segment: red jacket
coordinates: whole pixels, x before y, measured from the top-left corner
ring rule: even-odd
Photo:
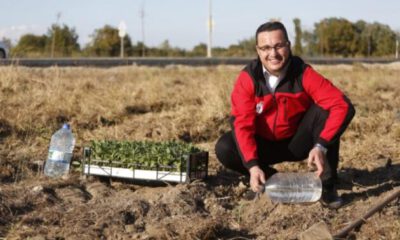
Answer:
[[[294,135],[303,116],[310,106],[314,103],[318,105],[329,112],[329,115],[317,142],[325,146],[331,142],[344,125],[345,120],[352,105],[340,90],[334,86],[331,82],[320,75],[312,68],[297,57],[292,57],[285,77],[281,80],[276,88],[275,93],[271,93],[268,89],[266,85],[261,63],[258,59],[253,61],[242,70],[235,84],[231,95],[232,115],[231,122],[235,138],[244,163],[246,167],[253,166],[251,160],[258,160],[255,134],[271,141],[287,139]]]

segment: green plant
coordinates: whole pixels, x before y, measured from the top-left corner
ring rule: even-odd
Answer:
[[[92,152],[91,157],[94,162],[99,162],[103,165],[115,167],[121,167],[135,169],[179,171],[186,166],[187,160],[190,154],[198,153],[202,151],[193,145],[187,143],[175,141],[154,142],[150,141],[116,141],[104,140],[102,141],[91,141],[91,146]]]

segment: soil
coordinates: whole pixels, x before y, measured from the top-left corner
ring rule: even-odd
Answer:
[[[217,172],[211,172],[209,177],[203,181],[195,181],[188,184],[176,184],[126,181],[94,177],[85,177],[76,172],[63,179],[49,179],[44,176],[39,176],[19,182],[2,184],[0,190],[0,212],[2,217],[0,223],[0,234],[9,239],[221,239],[295,239],[300,233],[319,221],[327,222],[333,234],[363,213],[391,190],[399,181],[400,165],[389,165],[370,172],[353,169],[345,169],[340,172],[342,182],[340,192],[346,201],[347,205],[338,210],[327,209],[319,203],[303,204],[284,204],[271,202],[266,195],[256,196],[249,191],[247,178],[222,169]],[[376,239],[369,236],[384,236],[388,239],[396,239],[399,235],[399,220],[400,208],[398,198],[384,208],[380,213],[372,217],[365,225],[351,233],[349,239]],[[377,185],[365,180],[367,175],[369,179],[379,178],[381,183]],[[10,170],[6,167],[1,167],[2,176],[8,175]]]
[[[0,239],[197,239],[297,239],[299,234],[319,222],[324,221],[332,235],[360,216],[400,185],[400,153],[397,143],[400,138],[399,85],[395,81],[400,75],[399,69],[385,69],[381,66],[371,69],[359,65],[341,69],[335,67],[319,68],[323,73],[348,92],[357,110],[357,115],[342,138],[338,186],[339,193],[344,198],[346,205],[337,210],[325,208],[319,202],[307,204],[285,204],[271,202],[265,194],[257,196],[249,190],[248,178],[223,168],[217,161],[213,150],[216,140],[221,133],[228,130],[226,114],[218,115],[218,110],[209,115],[213,118],[203,120],[199,118],[208,114],[196,115],[200,106],[212,106],[204,96],[181,101],[191,106],[182,110],[181,103],[169,102],[164,103],[138,104],[130,103],[110,113],[112,106],[94,109],[92,114],[79,113],[57,110],[45,110],[61,118],[46,127],[47,121],[40,105],[33,105],[31,109],[24,110],[29,101],[5,108],[8,112],[1,112],[0,127]],[[43,175],[43,161],[38,160],[45,158],[49,139],[41,136],[49,136],[64,120],[71,120],[74,131],[82,138],[89,139],[95,137],[131,135],[139,139],[175,138],[193,142],[210,153],[207,179],[177,184],[161,182],[143,182],[84,176],[75,168],[67,177],[60,179],[52,179]],[[345,239],[400,239],[400,202],[398,197],[371,217],[360,227],[353,230]],[[161,75],[159,70],[130,69],[98,70],[62,70],[56,69],[31,71],[20,69],[16,79],[38,79],[35,85],[52,71],[63,80],[63,74],[75,74],[79,76],[89,76],[101,71],[99,81],[106,83],[102,74],[108,75],[134,76],[137,70],[143,75],[149,70]],[[21,111],[34,113],[36,108],[40,111],[35,118],[41,128],[28,127],[29,119],[13,120],[7,116],[21,116],[12,112],[19,107]],[[275,165],[279,171],[308,171],[306,162]],[[210,72],[206,69],[197,69],[193,76],[231,72],[230,79],[237,73],[237,69],[217,68]],[[82,148],[79,144],[74,151],[74,162],[80,162]],[[16,94],[20,91],[18,87],[2,84],[3,93],[10,89]],[[176,79],[176,87],[191,83]],[[90,89],[99,88],[100,84],[85,83]],[[203,86],[213,86],[215,82],[208,84],[208,78],[202,82]],[[359,83],[368,76],[372,81]],[[341,79],[357,79],[352,83]],[[185,114],[176,118],[172,117],[181,112]],[[133,97],[140,99],[138,90]],[[37,104],[47,105],[46,99]],[[191,121],[191,116],[199,121]],[[28,80],[19,83],[29,84]],[[200,123],[207,123],[204,128]]]

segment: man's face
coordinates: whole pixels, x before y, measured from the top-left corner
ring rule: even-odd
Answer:
[[[290,51],[290,44],[285,38],[284,33],[280,30],[276,30],[272,31],[268,31],[260,32],[257,37],[258,43],[256,47],[258,55],[263,65],[268,71],[270,73],[278,76],[281,72],[289,59]]]

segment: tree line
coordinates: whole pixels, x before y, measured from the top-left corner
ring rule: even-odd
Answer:
[[[343,18],[326,18],[314,24],[314,30],[302,30],[300,19],[296,18],[292,20],[295,27],[295,39],[291,42],[292,50],[295,55],[315,57],[315,56],[334,57],[393,57],[397,48],[396,43],[399,39],[400,34],[392,30],[389,26],[377,22],[369,23],[362,20],[353,23]],[[121,50],[121,41],[116,27],[108,25],[95,30],[91,37],[92,41],[82,48],[78,42],[78,36],[75,29],[65,25],[53,24],[48,30],[46,34],[40,35],[28,34],[22,35],[16,45],[11,47],[11,56],[16,57],[119,57]],[[147,46],[142,42],[132,43],[130,36],[126,35],[123,40],[124,57],[138,57],[142,56],[155,57],[204,57],[207,53],[207,47],[206,43],[200,43],[189,50],[171,46],[168,40],[163,41],[159,46],[153,47]],[[220,57],[255,57],[255,37],[252,36],[226,48],[216,47],[212,49],[213,56]],[[9,40],[4,40],[10,44]]]

